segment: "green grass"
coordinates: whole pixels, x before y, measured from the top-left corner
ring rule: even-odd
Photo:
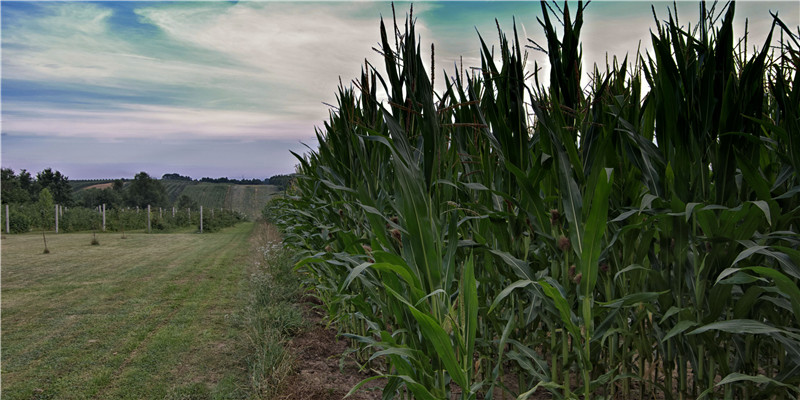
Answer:
[[[244,308],[247,300],[241,292],[249,263],[250,235],[254,225],[246,222],[212,235],[128,233],[126,240],[117,233],[98,234],[99,246],[91,246],[91,233],[48,235],[49,254],[44,255],[41,234],[9,235],[2,240],[3,323],[2,328],[2,399],[55,398],[63,399],[104,398],[134,399],[179,397],[186,393],[201,393],[203,398],[241,398],[247,394],[246,365],[241,327],[232,322],[230,316]]]
[[[294,255],[282,246],[280,234],[276,228],[268,224],[259,224],[254,231],[252,241],[258,246],[254,256],[253,269],[247,282],[248,304],[241,314],[236,315],[247,335],[247,371],[251,390],[255,398],[273,398],[282,390],[285,379],[291,371],[294,363],[294,355],[288,351],[286,344],[290,338],[305,330],[308,324],[298,304],[301,294],[299,276],[293,272],[294,262]]]

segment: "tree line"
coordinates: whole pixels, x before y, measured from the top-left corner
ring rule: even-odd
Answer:
[[[31,173],[24,169],[17,174],[11,168],[3,168],[1,177],[2,189],[2,204],[30,204],[38,202],[42,191],[46,188],[51,195],[53,203],[66,207],[80,206],[90,208],[103,204],[110,208],[127,207],[138,207],[143,208],[149,205],[156,207],[166,207],[170,205],[165,187],[160,181],[152,178],[145,172],[137,173],[133,180],[126,183],[121,179],[114,180],[110,187],[104,188],[91,188],[73,193],[68,177],[60,172],[48,168],[36,174],[35,179]]]
[[[72,205],[73,201],[72,196],[72,191],[67,177],[59,172],[48,168],[38,173],[34,176],[23,168],[18,175],[11,169],[7,168],[2,168],[0,175],[0,182],[2,186],[2,191],[0,195],[3,204],[18,204],[33,203],[38,201],[40,193],[45,187],[49,191],[56,203],[67,205]]]
[[[61,230],[67,232],[101,228],[101,216],[97,211],[97,207],[104,204],[109,213],[105,226],[110,230],[141,229],[152,224],[152,230],[162,231],[185,226],[200,224],[199,203],[183,194],[171,205],[165,186],[161,181],[152,178],[145,172],[137,173],[133,180],[125,181],[118,178],[105,188],[88,188],[74,193],[66,175],[48,168],[34,175],[23,169],[17,175],[11,168],[3,168],[1,180],[2,193],[0,199],[8,207],[9,215],[4,214],[3,219],[9,218],[9,230],[15,233],[26,232],[35,227],[50,229],[54,228],[55,212],[59,213]],[[212,209],[203,216],[204,230],[211,232],[236,223],[244,219],[242,214],[229,210],[220,210],[215,214]],[[147,213],[143,212],[150,206],[154,211],[151,224],[147,224]],[[177,210],[166,211],[172,206]]]
[[[263,185],[267,184],[279,186],[283,191],[294,176],[294,174],[288,175],[283,174],[275,175],[269,178],[263,180],[254,178],[252,179],[234,179],[226,177],[215,178],[207,177],[200,178],[199,180],[194,179],[189,176],[184,176],[177,173],[163,174],[161,179],[164,180],[215,183],[225,183],[241,185]]]

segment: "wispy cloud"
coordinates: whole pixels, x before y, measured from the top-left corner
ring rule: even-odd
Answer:
[[[37,103],[15,103],[5,107],[4,112],[7,116],[3,126],[4,132],[14,135],[57,137],[91,137],[104,139],[127,138],[183,139],[234,138],[247,139],[308,140],[313,139],[314,121],[284,118],[279,115],[254,112],[140,104],[121,104],[112,109],[77,109],[58,107],[45,107]]]
[[[313,135],[313,120],[322,121],[328,114],[322,101],[332,101],[340,75],[347,81],[357,74],[361,64],[358,60],[371,54],[377,25],[375,15],[358,17],[357,5],[245,3],[232,4],[226,3],[159,4],[137,3],[133,11],[138,17],[138,24],[157,29],[146,34],[122,35],[112,26],[115,10],[93,3],[62,3],[39,5],[46,9],[40,18],[13,20],[14,29],[4,29],[4,80],[25,81],[73,92],[89,99],[108,92],[137,94],[142,104],[114,105],[121,110],[108,111],[102,103],[95,111],[59,109],[43,109],[36,113],[19,112],[16,106],[9,109],[14,117],[4,128],[5,132],[31,134],[35,128],[47,128],[38,134],[128,136],[135,130],[163,135],[172,128],[176,133],[195,132],[202,135],[234,136],[239,134],[254,135],[261,126],[267,138],[292,123]],[[103,126],[114,127],[113,118],[119,118],[118,125],[128,125],[127,129],[103,130]],[[70,123],[53,126],[45,121],[66,117]],[[155,102],[160,107],[148,107]]]

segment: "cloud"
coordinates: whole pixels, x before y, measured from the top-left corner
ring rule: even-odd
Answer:
[[[31,133],[37,128],[47,129],[43,134],[52,134],[54,129],[64,129],[59,135],[104,135],[129,137],[133,132],[162,134],[171,129],[176,133],[199,132],[203,135],[231,136],[244,133],[251,137],[255,128],[263,125],[269,137],[291,127],[304,129],[297,136],[313,135],[313,123],[326,119],[329,110],[322,102],[333,102],[340,75],[345,83],[358,74],[364,57],[374,54],[371,49],[377,37],[377,12],[366,12],[357,4],[219,3],[142,3],[135,3],[136,27],[155,28],[143,33],[124,34],[113,20],[124,11],[92,3],[67,3],[39,4],[43,16],[11,19],[11,27],[3,28],[3,79],[74,91],[72,97],[84,97],[83,103],[92,103],[95,98],[109,93],[137,95],[138,104],[113,105],[126,111],[108,111],[109,104],[97,105],[93,113],[66,109],[46,109],[30,120],[14,120],[21,114],[9,114],[4,130]],[[48,124],[56,118],[64,118],[68,124]],[[3,95],[7,105],[11,96]],[[118,117],[127,122],[112,122]]]
[[[260,139],[287,139],[308,140],[313,137],[313,121],[283,118],[278,115],[244,111],[203,109],[199,108],[137,104],[120,104],[113,109],[87,110],[56,107],[43,108],[39,103],[14,103],[3,109],[7,117],[3,125],[3,132],[15,136],[85,137],[107,139],[126,138],[189,139],[220,138]]]

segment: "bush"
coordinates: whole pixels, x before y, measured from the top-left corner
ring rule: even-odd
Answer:
[[[247,219],[241,213],[228,210],[224,210],[220,211],[215,211],[213,218],[210,212],[204,212],[203,219],[203,232],[216,232],[224,228],[232,226]],[[198,228],[199,230],[199,223]]]
[[[59,219],[59,230],[63,232],[73,232],[93,230],[102,228],[102,216],[96,209],[82,208],[76,208],[67,209]]]
[[[10,233],[24,233],[30,231],[32,224],[32,217],[27,214],[24,209],[24,206],[12,206],[9,211],[9,215],[3,217],[3,229],[5,229],[5,219],[10,216],[9,225]]]

